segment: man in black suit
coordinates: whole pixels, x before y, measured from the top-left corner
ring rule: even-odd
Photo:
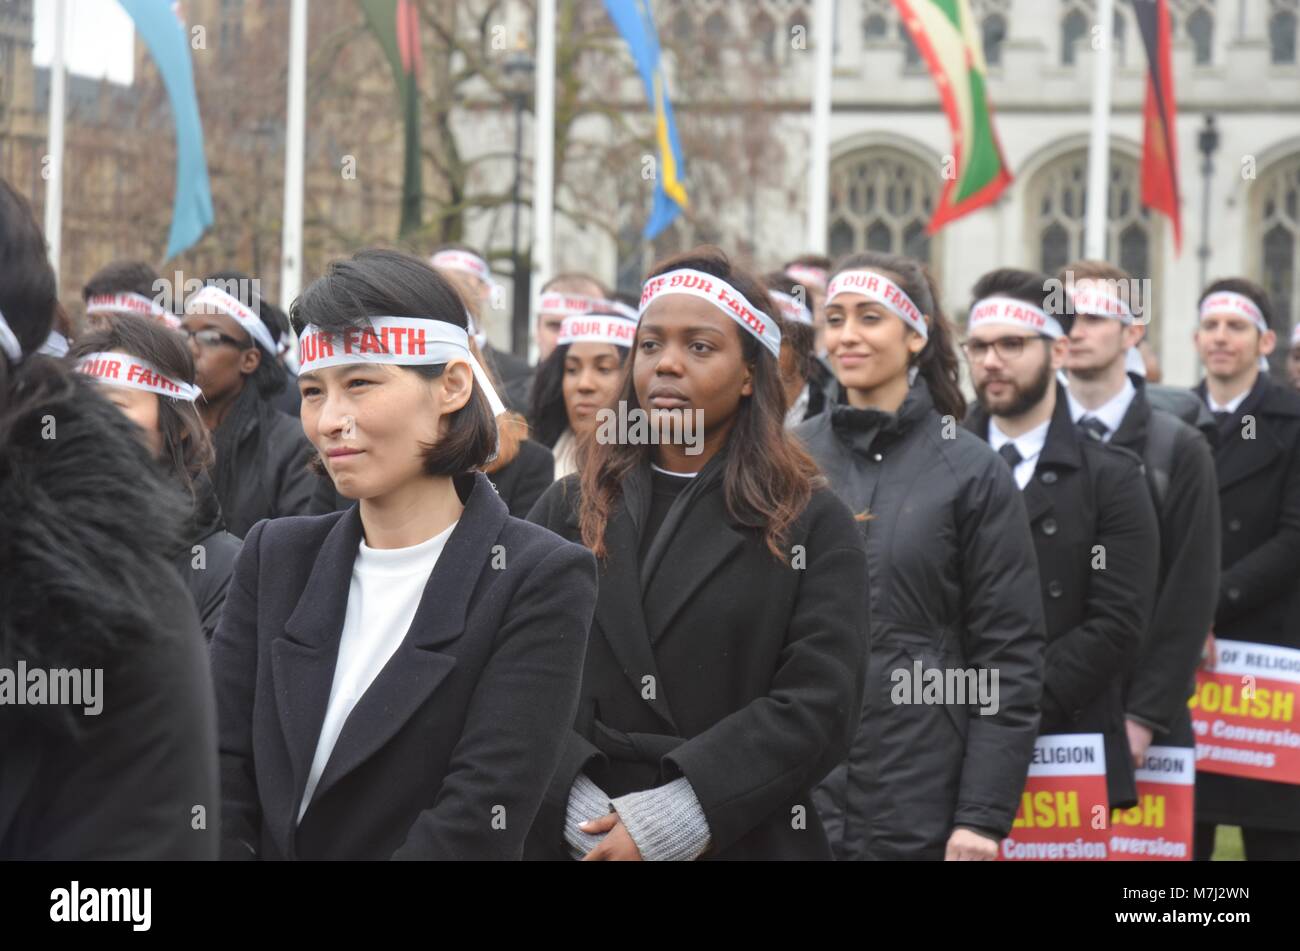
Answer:
[[[1214,637],[1300,649],[1300,596],[1296,596],[1300,555],[1300,394],[1270,380],[1259,364],[1275,347],[1273,304],[1260,286],[1242,279],[1225,279],[1212,283],[1202,295],[1195,341],[1207,376],[1195,390],[1215,415],[1220,431],[1214,458],[1218,476],[1222,534],[1222,574],[1213,629]],[[1196,858],[1210,858],[1217,823],[1240,825],[1247,859],[1300,859],[1300,785],[1198,772],[1196,795]]]
[[[1142,487],[1141,461],[1135,455],[1093,439],[1072,422],[1065,387],[1054,378],[1066,359],[1065,314],[1045,309],[1048,278],[1032,272],[1004,269],[987,274],[976,283],[965,347],[979,403],[965,424],[1005,459],[1022,490],[1035,543],[1047,630],[1041,734],[1101,733],[1105,740],[1108,802],[1087,807],[1126,808],[1137,803],[1133,760],[1124,731],[1122,681],[1138,652],[1155,593],[1158,534],[1152,502]]]
[[[1086,420],[1103,441],[1128,449],[1144,460],[1147,480],[1134,491],[1151,491],[1160,527],[1159,585],[1155,605],[1138,660],[1125,687],[1126,730],[1136,765],[1141,766],[1149,745],[1193,746],[1188,702],[1205,638],[1212,624],[1218,583],[1219,511],[1217,483],[1209,441],[1188,422],[1196,419],[1196,409],[1210,422],[1209,412],[1190,390],[1173,391],[1190,402],[1193,411],[1182,419],[1153,405],[1148,381],[1127,369],[1135,340],[1141,337],[1146,321],[1128,273],[1105,262],[1081,261],[1069,264],[1056,276],[1073,306],[1067,369],[1069,410],[1076,425]]]

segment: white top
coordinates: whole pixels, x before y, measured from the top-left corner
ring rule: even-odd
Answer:
[[[998,426],[995,418],[991,417],[989,428],[989,444],[996,451],[1009,442],[1013,442],[1023,459],[1014,467],[1013,474],[1019,488],[1023,490],[1030,480],[1036,467],[1037,460],[1043,449],[1050,424],[1050,419],[1014,439],[1003,432]]]
[[[558,437],[552,450],[554,463],[554,479],[557,481],[577,471],[576,460],[576,439],[572,430],[568,428]]]
[[[652,470],[665,475],[681,478],[693,478],[698,475],[698,472],[675,472],[660,467],[653,463],[651,463]]]
[[[806,383],[787,411],[784,421],[785,427],[792,428],[802,422],[809,406],[810,398],[810,385]]]
[[[1129,407],[1136,394],[1136,389],[1130,378],[1126,375],[1122,389],[1112,398],[1094,410],[1088,410],[1077,400],[1067,387],[1067,396],[1071,418],[1077,424],[1083,416],[1094,416],[1108,427],[1102,439],[1108,442],[1120,426]]]
[[[1235,414],[1239,407],[1253,389],[1253,384],[1252,387],[1248,388],[1225,404],[1221,405],[1217,403],[1207,390],[1207,401],[1211,412],[1220,412],[1224,411]]]
[[[405,639],[430,576],[457,522],[419,545],[397,549],[373,549],[362,540],[353,567],[345,615],[328,703],[297,819],[300,823],[351,711]]]

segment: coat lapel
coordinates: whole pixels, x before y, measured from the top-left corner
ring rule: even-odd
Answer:
[[[607,524],[605,538],[608,556],[601,561],[595,620],[629,681],[666,725],[677,731],[665,694],[663,680],[658,671],[648,634],[638,573],[638,534],[625,502],[619,504]],[[645,676],[652,677],[653,690],[647,696]]]
[[[284,627],[284,635],[271,642],[272,676],[278,718],[289,755],[292,778],[292,794],[283,814],[266,817],[282,855],[292,855],[292,833],[326,710],[346,607],[353,563],[363,533],[357,505],[343,512],[323,541],[307,583]]]
[[[336,783],[388,743],[427,700],[456,665],[456,658],[440,651],[463,633],[468,607],[481,573],[490,567],[491,553],[508,516],[508,509],[492,487],[486,475],[477,472],[464,480],[468,489],[465,508],[429,578],[405,639],[352,709],[312,796],[317,801]]]
[[[1216,466],[1220,493],[1262,471],[1276,465],[1284,450],[1265,422],[1269,381],[1261,374],[1251,392],[1220,430],[1218,444],[1215,451]],[[1254,416],[1255,438],[1243,438],[1244,416]]]

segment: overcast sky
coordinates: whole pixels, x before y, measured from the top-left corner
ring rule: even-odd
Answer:
[[[97,78],[106,77],[115,83],[130,84],[133,80],[133,25],[129,16],[116,0],[67,0],[68,18],[65,53],[67,66],[72,73]],[[55,0],[35,0],[34,59],[37,66],[49,66],[53,53]]]

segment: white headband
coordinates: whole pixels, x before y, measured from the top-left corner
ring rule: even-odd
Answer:
[[[1266,333],[1269,328],[1259,307],[1249,297],[1230,291],[1219,291],[1206,298],[1200,308],[1200,319],[1204,320],[1210,313],[1224,311],[1236,316],[1244,317],[1254,323],[1261,333]]]
[[[86,311],[87,315],[100,313],[119,314],[136,314],[148,317],[161,322],[174,329],[180,326],[180,319],[152,299],[133,292],[120,292],[108,294],[94,295],[87,300]]]
[[[978,301],[970,312],[968,331],[978,326],[992,324],[1010,325],[1033,331],[1053,339],[1065,336],[1064,330],[1056,318],[1030,303],[1006,297],[991,297]]]
[[[849,270],[838,273],[828,284],[826,299],[827,306],[841,293],[857,293],[882,305],[924,338],[928,339],[928,326],[921,311],[901,287],[883,275],[868,270]]]
[[[785,268],[785,274],[795,281],[822,291],[826,290],[828,274],[824,269],[806,265],[795,264]]]
[[[22,356],[22,350],[19,341],[0,311],[0,351],[4,352],[14,364],[21,362]]]
[[[477,277],[487,283],[492,284],[493,280],[489,265],[484,259],[471,252],[453,249],[436,252],[430,259],[430,264],[436,268],[443,268],[465,272]]]
[[[663,296],[678,295],[693,296],[711,303],[756,338],[770,352],[779,359],[781,338],[779,327],[767,314],[752,304],[732,286],[716,276],[684,267],[654,277],[645,282],[641,296],[639,316],[643,316],[653,302]]]
[[[1080,314],[1117,319],[1126,325],[1134,322],[1135,318],[1127,302],[1120,297],[1109,293],[1103,285],[1091,280],[1080,280],[1072,286],[1071,299],[1074,314]]]
[[[506,411],[488,376],[469,348],[469,336],[466,330],[446,321],[430,317],[419,318],[382,316],[369,318],[370,328],[351,329],[341,334],[326,333],[313,325],[305,327],[299,339],[300,375],[322,368],[362,363],[401,365],[430,365],[464,362],[470,366],[475,380],[488,400],[495,417]]]
[[[556,291],[546,291],[539,296],[537,304],[537,312],[566,316],[571,316],[591,313],[597,310],[602,302],[601,299],[579,294],[575,294]]]
[[[201,392],[197,386],[168,377],[150,363],[131,355],[117,352],[95,352],[87,355],[78,362],[76,371],[106,384],[136,389],[190,402],[196,401]]]
[[[256,312],[228,293],[215,285],[207,285],[190,297],[185,306],[185,314],[205,314],[220,313],[233,318],[272,358],[278,354],[278,348],[267,327]]]
[[[789,294],[776,290],[769,290],[769,295],[778,306],[783,317],[793,322],[811,325],[813,321],[812,315],[806,304]]]
[[[581,342],[591,342],[609,344],[629,350],[634,344],[637,328],[637,320],[619,316],[594,314],[568,316],[562,322],[557,343],[563,345]]]

